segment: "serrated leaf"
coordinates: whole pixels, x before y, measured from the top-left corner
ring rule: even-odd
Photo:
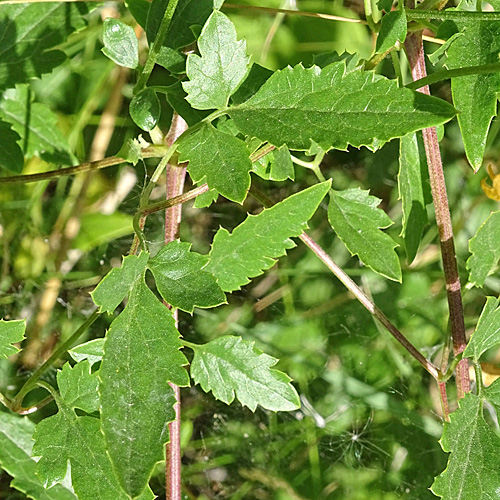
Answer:
[[[20,137],[16,132],[12,130],[10,125],[0,119],[0,135],[1,139],[0,144],[0,167],[12,172],[19,174],[22,172],[24,164],[24,156],[20,147],[18,144]]]
[[[195,201],[193,205],[194,208],[202,208],[209,207],[213,202],[217,201],[219,194],[215,189],[211,189],[203,193],[197,197],[196,197]]]
[[[268,80],[273,73],[273,71],[258,64],[254,63],[251,67],[246,77],[236,91],[231,97],[232,104],[239,104],[244,102],[257,92],[260,87]]]
[[[349,144],[356,147],[365,146],[371,147],[420,129],[446,122],[456,114],[455,109],[445,101],[398,87],[396,82],[370,72],[357,70],[346,73],[345,60],[330,65],[323,69],[317,67],[305,68],[300,65],[278,71],[268,80],[254,96],[244,103],[230,108],[228,112],[243,133],[278,146],[285,144],[292,150],[308,150],[313,140],[324,149],[346,149]]]
[[[469,271],[469,282],[477,287],[482,287],[486,278],[493,270],[496,266],[500,258],[500,210],[490,214],[486,221],[481,225],[476,234],[469,242],[469,250],[472,254],[467,261],[467,268]]]
[[[289,150],[285,145],[269,153],[252,165],[253,171],[255,173],[265,180],[284,181],[288,179],[294,180],[295,174],[294,168]]]
[[[472,357],[477,364],[482,354],[487,350],[499,344],[500,344],[500,300],[493,297],[488,297],[480,317],[476,328],[464,352],[463,357]]]
[[[104,46],[101,51],[110,59],[117,64],[121,66],[133,69],[137,68],[139,64],[138,51],[138,41],[133,28],[115,18],[106,18],[103,24],[103,40]]]
[[[123,258],[123,262],[121,267],[112,269],[100,282],[91,294],[94,302],[99,307],[102,312],[112,313],[124,299],[128,294],[132,285],[137,279],[145,271],[149,257],[149,253],[142,252],[138,255],[131,255]]]
[[[54,3],[25,3],[27,4],[2,5],[0,11],[0,31],[1,35],[0,54],[0,90],[13,87],[18,83],[23,83],[34,77],[40,76],[51,71],[67,58],[61,50],[50,50],[62,42],[72,33],[84,27],[86,23],[83,16],[89,12],[88,7],[83,3],[74,4]]]
[[[105,339],[104,338],[100,338],[89,341],[74,348],[69,350],[68,352],[74,360],[78,362],[86,360],[92,365],[98,362],[102,359],[103,348]]]
[[[0,358],[6,358],[20,351],[21,350],[11,344],[20,342],[25,338],[24,335],[26,327],[26,320],[18,320],[8,321],[0,320]]]
[[[20,137],[19,144],[22,148],[25,156],[29,158],[38,156],[46,161],[72,165],[74,157],[67,142],[57,126],[57,116],[44,104],[31,102],[31,95],[27,86],[20,85],[13,89],[7,90],[0,101],[0,115],[5,121],[9,122]]]
[[[364,264],[376,272],[396,281],[401,281],[401,271],[399,259],[394,249],[397,245],[391,237],[380,230],[394,224],[384,211],[378,208],[381,200],[360,189],[349,189],[342,191],[331,191],[330,200],[328,211],[328,219],[335,232],[344,243],[352,255],[357,255]]]
[[[236,90],[247,74],[249,61],[246,51],[246,41],[237,41],[236,30],[231,21],[220,11],[214,11],[203,28],[198,41],[198,45],[201,57],[196,54],[190,54],[187,59],[187,74],[189,81],[182,84],[188,95],[187,99],[193,107],[199,109],[222,109],[227,106],[229,98]]]
[[[189,161],[187,168],[193,182],[197,183],[204,180],[209,186],[228,199],[239,203],[243,203],[250,185],[250,171],[252,167],[248,151],[244,142],[236,137],[220,131],[210,124],[205,124],[197,131],[188,135],[179,142],[178,149],[180,153],[179,162]]]
[[[187,102],[186,97],[187,95],[182,86],[180,81],[175,84],[167,87],[165,96],[168,103],[186,122],[190,127],[199,122],[209,114],[209,111],[204,111],[195,109]]]
[[[445,425],[442,437],[440,441],[443,451],[451,453],[446,470],[436,478],[431,488],[434,494],[446,500],[497,499],[500,488],[500,438],[492,431],[483,418],[482,400],[473,394],[467,393],[463,399],[459,400],[459,408],[450,415],[451,422]]]
[[[217,283],[215,277],[203,269],[209,261],[208,257],[190,251],[191,244],[176,240],[167,244],[149,261],[148,266],[154,276],[158,290],[165,301],[172,306],[192,314],[194,307],[208,308],[218,306],[226,301],[225,295]]]
[[[210,254],[211,260],[205,269],[215,276],[223,291],[231,292],[250,282],[250,278],[261,275],[264,269],[270,268],[275,263],[275,259],[286,254],[286,250],[293,248],[296,244],[289,238],[299,236],[307,227],[307,221],[311,218],[330,187],[330,180],[309,188],[293,195],[269,209],[265,209],[258,216],[249,215],[245,221],[235,228],[231,234],[227,230],[220,228],[214,238]]]
[[[403,43],[405,41],[407,32],[407,21],[405,11],[399,8],[398,10],[392,11],[383,16],[381,22],[380,30],[377,37],[376,48],[376,53],[383,53],[393,48],[397,42]]]
[[[169,440],[168,423],[175,418],[174,404],[176,399],[169,381],[179,386],[189,386],[189,377],[183,366],[188,362],[179,349],[182,345],[171,313],[146,286],[143,274],[137,276],[134,283],[130,284],[130,293],[127,307],[112,323],[105,340],[104,354],[99,371],[102,427],[109,455],[113,463],[115,472],[123,489],[133,498],[139,495],[146,487],[155,463],[164,459],[164,446]]]
[[[160,117],[161,109],[159,100],[155,92],[148,88],[147,88],[132,98],[129,110],[131,116],[134,122],[142,129],[146,131],[152,130],[156,125]]]
[[[96,376],[91,374],[89,362],[85,361],[73,368],[66,364],[56,377],[61,388],[61,395],[56,397],[58,408],[58,414],[43,420],[36,426],[34,436],[35,443],[32,452],[34,457],[41,457],[37,465],[37,473],[46,488],[62,481],[65,476],[69,462],[71,466],[72,485],[79,500],[129,500],[129,496],[120,488],[107,453],[99,419],[88,416],[77,416],[74,407],[93,411],[98,407]],[[150,490],[144,494],[144,500],[154,498]],[[77,391],[76,395],[72,392]]]
[[[194,357],[191,366],[191,375],[197,384],[206,392],[212,391],[215,398],[229,404],[236,398],[244,405],[255,411],[257,404],[272,411],[290,411],[300,407],[300,401],[296,391],[290,383],[290,379],[286,374],[269,368],[276,364],[278,360],[261,352],[255,348],[253,342],[245,341],[239,337],[225,336],[200,346],[189,345],[194,349]]]
[[[428,224],[426,206],[431,200],[429,177],[423,141],[421,133],[412,133],[400,138],[398,186],[400,198],[402,202],[403,217],[401,235],[403,237],[408,263],[412,262],[416,255],[421,239],[424,227]]]
[[[497,115],[497,94],[500,89],[500,73],[494,73],[470,75],[452,78],[451,83],[453,103],[459,111],[458,119],[467,158],[476,172],[482,164],[488,131],[493,117]],[[447,57],[446,66],[450,69],[498,62],[498,55],[500,51],[500,21],[472,21],[456,22],[457,30],[462,32],[463,36],[457,37],[447,50]]]
[[[13,478],[10,485],[30,498],[37,500],[77,500],[76,496],[67,488],[58,484],[49,489],[45,488],[36,474],[36,461],[31,458],[33,443],[32,437],[35,426],[27,417],[22,418],[16,415],[0,412],[0,467],[8,473]]]

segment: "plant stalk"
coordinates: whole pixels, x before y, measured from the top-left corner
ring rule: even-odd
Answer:
[[[431,188],[440,242],[444,274],[445,278],[450,317],[451,331],[454,355],[459,355],[465,348],[467,344],[465,329],[460,280],[458,272],[453,235],[453,231],[448,201],[443,168],[436,129],[434,127],[422,130],[428,165],[431,184]],[[405,44],[406,51],[412,74],[414,80],[427,77],[421,33],[422,32],[408,34]],[[457,398],[462,398],[470,389],[468,361],[464,359],[458,363],[456,371]],[[424,86],[418,91],[430,95],[429,86]]]
[[[175,420],[169,424],[170,441],[166,446],[166,500],[181,500],[181,449],[180,442],[181,420],[181,403],[179,386],[170,383],[177,401],[174,406],[175,414]],[[166,199],[182,198],[186,173],[186,168],[171,164],[167,164],[166,171]],[[182,204],[176,204],[166,209],[165,216],[165,244],[176,240],[179,236],[179,229],[182,213]],[[178,115],[174,113],[171,126],[166,138],[167,145],[171,146],[187,128],[186,122]],[[174,309],[173,313],[176,329],[178,326],[178,310]],[[208,191],[208,187],[201,186],[198,191],[202,188]],[[170,308],[170,305],[164,302],[165,306]]]

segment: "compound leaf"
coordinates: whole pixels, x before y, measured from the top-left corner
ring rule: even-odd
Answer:
[[[67,58],[61,50],[50,50],[62,42],[72,33],[86,26],[83,16],[89,12],[88,7],[83,3],[74,4],[54,3],[25,3],[27,4],[2,5],[0,12],[0,31],[1,35],[0,54],[0,90],[13,87],[18,83],[23,83],[34,77],[40,76],[51,71]]]
[[[189,377],[183,366],[188,362],[179,349],[181,345],[172,314],[155,296],[144,283],[144,273],[136,276],[135,281],[131,283],[128,303],[124,310],[112,323],[105,340],[104,353],[99,372],[102,426],[109,455],[113,463],[115,472],[123,489],[133,498],[139,495],[146,487],[155,463],[164,459],[164,446],[169,440],[168,423],[175,418],[174,406],[176,399],[169,381],[181,387],[189,384]]]
[[[207,264],[210,258],[190,251],[191,244],[176,240],[166,245],[149,261],[148,266],[154,276],[158,290],[165,301],[174,307],[192,313],[194,306],[204,308],[214,307],[225,302],[225,296],[213,275],[203,269]]]
[[[91,294],[94,302],[99,307],[102,312],[112,313],[124,299],[128,294],[132,285],[137,279],[137,277],[143,274],[146,268],[149,257],[149,253],[141,252],[139,256],[131,255],[123,258],[123,262],[121,267],[112,269],[100,282]]]
[[[88,411],[98,410],[97,376],[90,373],[90,364],[86,360],[72,368],[67,363],[56,377],[61,390],[61,395],[54,394],[58,407],[58,413],[41,421],[35,428],[34,439],[33,456],[41,457],[37,465],[37,473],[46,488],[62,481],[66,474],[68,462],[71,466],[72,485],[79,500],[89,500],[98,498],[102,500],[128,500],[129,498],[121,488],[114,474],[111,462],[108,457],[99,419],[88,416],[77,416],[74,410],[75,407]],[[154,498],[150,491],[144,494],[144,499]]]
[[[463,356],[473,358],[476,363],[484,352],[500,343],[500,300],[493,297],[488,297],[480,317],[476,328],[464,352]]]
[[[0,467],[13,477],[10,486],[25,494],[29,498],[37,500],[78,500],[72,492],[62,485],[58,484],[49,489],[45,488],[36,474],[37,463],[31,456],[33,444],[32,435],[36,425],[26,417],[22,418],[16,415],[0,412]]]
[[[187,168],[192,180],[196,183],[205,180],[209,186],[231,201],[242,203],[245,198],[251,182],[250,173],[252,166],[247,148],[243,141],[229,134],[220,131],[210,124],[205,124],[197,131],[189,135],[179,143],[180,156],[178,161],[189,161]]]
[[[231,292],[250,282],[250,278],[260,275],[264,270],[269,268],[275,263],[275,259],[286,254],[286,250],[293,248],[296,244],[289,238],[299,236],[307,226],[307,221],[311,218],[330,187],[330,180],[309,188],[291,196],[269,209],[265,209],[258,216],[249,215],[245,221],[235,228],[231,234],[227,230],[220,228],[214,238],[210,254],[211,260],[205,269],[215,276],[223,291]]]
[[[436,495],[446,500],[497,499],[500,488],[500,469],[499,465],[500,445],[500,439],[487,424],[483,417],[483,405],[481,399],[472,393],[467,393],[463,399],[459,400],[459,408],[450,415],[451,423],[445,423],[442,437],[440,441],[443,451],[451,453],[446,470],[436,478],[431,488]]]
[[[57,117],[46,104],[31,102],[31,93],[26,85],[19,85],[14,89],[10,89],[4,92],[3,98],[0,102],[0,115],[5,121],[9,122],[20,137],[19,144],[22,148],[25,156],[29,158],[37,156],[49,162],[72,164],[74,159],[67,141],[60,131],[57,126]]]
[[[201,109],[221,109],[227,106],[229,98],[236,90],[247,74],[249,59],[246,53],[246,41],[238,41],[235,28],[231,21],[220,11],[214,11],[205,25],[198,40],[198,45],[201,57],[196,54],[190,54],[187,59],[187,75],[190,80],[182,85],[188,94],[187,99],[194,108]]]
[[[287,375],[279,371],[269,368],[276,364],[278,360],[254,348],[253,342],[245,341],[239,337],[225,336],[200,346],[190,345],[194,350],[195,354],[191,366],[191,375],[197,384],[198,382],[205,392],[212,391],[215,398],[229,404],[236,398],[244,405],[255,411],[257,404],[272,411],[288,411],[296,409],[300,406],[299,398]]]
[[[138,41],[133,28],[115,18],[106,18],[103,24],[103,40],[104,46],[101,51],[110,59],[117,64],[124,67],[135,69],[139,65],[138,48]]]
[[[472,167],[477,171],[482,165],[487,135],[492,119],[497,113],[497,94],[500,90],[500,72],[470,75],[451,78],[451,84],[453,103],[459,111],[458,120],[464,144],[466,155]],[[464,34],[457,37],[447,50],[447,56],[446,66],[450,69],[460,68],[464,66],[472,66],[498,62],[498,55],[500,51],[500,21],[483,21],[474,20],[456,23],[456,29]]]
[[[381,200],[369,195],[369,191],[358,189],[349,189],[342,191],[333,191],[330,196],[330,201],[328,209],[328,219],[333,229],[346,246],[352,255],[358,255],[361,261],[376,272],[396,281],[401,281],[401,271],[399,259],[394,249],[397,245],[391,237],[380,230],[389,226],[393,223],[384,211],[378,208]]]
[[[416,255],[424,228],[428,224],[426,206],[431,200],[429,177],[422,137],[420,133],[412,133],[400,138],[398,187],[400,199],[402,200],[403,217],[401,235],[403,237],[408,263],[412,262]]]
[[[472,255],[467,261],[467,268],[469,271],[469,282],[477,287],[482,287],[487,276],[496,266],[500,257],[500,210],[490,214],[486,221],[481,225],[476,234],[469,242],[469,250]]]
[[[346,149],[349,144],[356,147],[363,146],[374,148],[392,139],[423,128],[447,122],[456,114],[456,110],[445,101],[403,88],[399,88],[396,82],[370,72],[358,70],[346,72],[346,61],[340,61],[321,69],[317,67],[305,68],[300,65],[283,69],[271,76],[255,95],[242,104],[230,108],[228,112],[243,133],[278,146],[285,144],[292,150],[309,150],[312,140],[325,149]]]
[[[8,321],[0,320],[0,358],[6,358],[20,351],[21,350],[11,344],[20,342],[25,338],[24,335],[26,327],[26,320],[18,320]]]

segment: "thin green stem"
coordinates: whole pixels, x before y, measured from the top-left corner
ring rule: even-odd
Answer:
[[[483,393],[483,385],[482,372],[480,364],[481,363],[475,362],[473,364],[475,372],[477,396],[482,397]]]
[[[452,376],[458,364],[462,359],[463,355],[463,353],[461,353],[455,357],[448,368],[445,373],[441,373],[438,379],[439,382],[447,382]]]
[[[410,83],[405,86],[411,89],[416,90],[429,85],[452,78],[471,75],[480,74],[496,73],[500,71],[500,62],[496,63],[492,63],[483,65],[464,67],[440,71],[424,77]]]
[[[172,20],[176,8],[179,0],[169,0],[166,10],[154,40],[151,45],[146,62],[140,74],[137,82],[134,88],[134,95],[136,95],[144,89],[154,67]]]
[[[408,20],[420,20],[433,19],[440,20],[473,21],[496,21],[500,20],[500,12],[479,12],[457,11],[453,11],[447,10],[443,11],[433,10],[422,10],[404,9]]]
[[[30,377],[11,401],[11,409],[17,413],[20,409],[24,398],[31,390],[35,388],[40,378],[76,341],[97,319],[101,313],[96,309],[75,332],[63,343],[55,350],[52,354]]]

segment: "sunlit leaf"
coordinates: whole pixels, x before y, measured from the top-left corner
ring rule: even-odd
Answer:
[[[138,50],[138,41],[133,28],[115,18],[106,18],[103,24],[103,39],[104,47],[102,51],[105,55],[117,64],[124,67],[134,69],[139,65]]]
[[[100,337],[99,339],[95,339],[80,345],[74,348],[69,350],[68,352],[74,360],[78,362],[86,360],[92,365],[98,362],[102,359],[103,348],[105,339]]]
[[[290,383],[290,379],[286,374],[270,368],[276,364],[278,360],[255,349],[252,342],[245,341],[238,337],[229,336],[220,338],[203,345],[198,346],[190,345],[194,350],[195,355],[191,365],[191,375],[197,384],[198,382],[205,392],[212,391],[215,398],[229,404],[236,398],[244,405],[255,411],[257,404],[272,411],[287,411],[296,409],[301,405],[296,391]]]

